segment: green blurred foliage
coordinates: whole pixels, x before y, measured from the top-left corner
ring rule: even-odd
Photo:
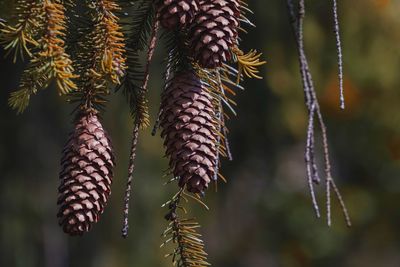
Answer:
[[[347,266],[356,267],[399,266],[400,258],[399,202],[400,198],[400,80],[399,76],[400,64],[400,0],[364,0],[340,1],[341,28],[343,36],[347,109],[339,112],[336,71],[336,55],[332,26],[331,1],[307,1],[306,36],[307,50],[322,106],[327,121],[335,173],[355,224],[351,229],[346,228],[337,202],[334,211],[334,225],[329,229],[323,220],[317,220],[313,213],[305,178],[304,149],[307,117],[304,106],[295,48],[284,1],[248,1],[255,13],[250,18],[259,26],[242,39],[245,49],[256,48],[263,52],[269,64],[263,69],[264,81],[246,81],[247,90],[238,94],[238,116],[229,122],[235,162],[224,162],[223,172],[229,179],[228,184],[219,186],[218,194],[210,190],[205,200],[212,210],[208,211],[193,205],[192,213],[200,220],[210,259],[214,266],[247,267]],[[149,130],[143,133],[140,139],[132,202],[130,237],[124,241],[120,236],[124,188],[130,142],[131,119],[122,95],[111,96],[107,111],[104,115],[104,123],[113,138],[118,158],[118,164],[110,203],[101,220],[90,233],[80,238],[71,238],[63,234],[57,224],[56,205],[60,152],[71,127],[71,107],[58,97],[55,90],[46,90],[36,96],[25,114],[17,116],[7,106],[7,95],[17,87],[22,64],[12,65],[10,58],[0,61],[1,76],[0,105],[0,266],[33,267],[81,267],[170,266],[170,262],[162,256],[169,251],[159,249],[160,235],[166,224],[163,218],[164,211],[160,206],[172,193],[174,188],[162,185],[166,179],[163,174],[168,165],[163,156],[162,139],[151,136]],[[153,122],[156,115],[162,83],[161,76],[165,52],[160,44],[152,69],[150,99]],[[0,1],[0,17],[7,18],[11,1]],[[324,187],[319,190],[321,204],[324,200]]]

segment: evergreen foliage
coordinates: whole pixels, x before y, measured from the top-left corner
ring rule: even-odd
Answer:
[[[75,112],[82,122],[75,125],[75,139],[71,139],[63,153],[63,171],[60,175],[62,185],[60,190],[62,207],[59,215],[64,231],[74,235],[87,232],[103,211],[110,192],[111,179],[108,175],[114,165],[113,158],[104,156],[112,153],[111,145],[97,117],[98,113],[105,109],[108,93],[121,91],[127,100],[134,123],[133,127],[127,185],[124,206],[123,236],[128,237],[129,206],[139,132],[150,125],[149,107],[147,97],[150,67],[158,41],[164,41],[168,55],[165,73],[165,85],[154,132],[161,126],[166,149],[166,155],[170,160],[170,170],[166,173],[175,176],[170,182],[178,181],[178,192],[165,205],[169,210],[165,218],[170,222],[163,236],[167,239],[163,245],[172,243],[176,246],[171,254],[174,266],[209,266],[201,237],[197,231],[200,226],[193,218],[184,218],[188,212],[183,203],[193,200],[205,206],[202,199],[211,182],[226,181],[220,170],[222,158],[232,159],[228,137],[227,119],[236,114],[234,98],[237,90],[244,89],[241,84],[244,78],[262,79],[258,68],[266,63],[256,50],[244,51],[240,49],[240,34],[246,33],[246,27],[254,26],[246,16],[250,9],[244,0],[173,0],[169,1],[143,0],[86,0],[82,1],[40,0],[17,0],[14,17],[8,22],[0,22],[0,40],[15,62],[18,57],[28,57],[27,67],[22,75],[19,89],[11,94],[8,104],[20,113],[27,108],[31,96],[55,83],[60,95],[67,95],[67,101],[76,104]],[[325,126],[316,96],[303,43],[302,26],[304,14],[304,1],[299,1],[299,10],[295,13],[292,1],[287,0],[298,47],[302,78],[310,120],[307,139],[306,158],[308,180],[315,209],[319,218],[320,214],[313,185],[320,182],[314,152],[315,147],[314,126],[316,120],[322,130],[324,152],[327,193],[328,224],[331,224],[331,203],[330,196],[332,188],[339,199],[349,225],[350,221],[345,205],[332,177]],[[335,31],[338,49],[342,107],[344,108],[343,83],[343,69],[336,0],[334,2]],[[93,196],[97,192],[105,198],[94,214],[91,210],[100,201]],[[139,55],[144,53],[146,58],[143,64]],[[78,199],[78,204],[66,196]]]

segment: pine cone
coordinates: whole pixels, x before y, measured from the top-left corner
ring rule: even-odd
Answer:
[[[208,68],[214,68],[222,66],[223,63],[229,61],[231,58],[231,54],[230,49],[238,44],[238,32],[240,13],[240,7],[239,0],[205,0],[200,3],[200,11],[196,17],[190,32],[190,40],[191,54],[201,67]]]
[[[179,187],[186,185],[189,192],[196,193],[202,193],[207,189],[210,182],[215,179],[217,166],[217,148],[218,136],[217,131],[218,127],[215,109],[212,102],[213,99],[209,92],[203,87],[200,80],[197,75],[191,72],[183,72],[178,74],[170,81],[168,86],[162,96],[162,106],[163,112],[161,116],[162,137],[165,138],[164,144],[166,148],[166,154],[170,160],[170,167],[175,177],[179,177]]]
[[[111,142],[108,136],[94,112],[80,114],[76,122],[74,131],[70,135],[69,139],[63,151],[62,161],[61,159],[62,168],[60,175],[61,184],[59,187],[59,195],[58,200],[59,210],[58,214],[59,222],[65,232],[71,235],[81,235],[85,232],[89,231],[93,223],[96,223],[103,212],[110,194],[113,174],[114,159]]]
[[[159,18],[161,24],[165,29],[171,30],[183,28],[192,23],[195,16],[199,10],[198,5],[198,0],[162,0],[160,5]]]

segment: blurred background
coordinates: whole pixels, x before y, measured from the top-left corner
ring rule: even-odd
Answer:
[[[259,26],[243,38],[243,48],[255,48],[263,52],[268,64],[261,70],[265,80],[246,81],[247,91],[237,94],[238,116],[229,122],[234,162],[223,161],[223,173],[229,180],[228,184],[220,186],[218,194],[210,190],[205,200],[212,210],[208,211],[194,205],[191,214],[197,217],[202,227],[210,262],[217,267],[287,267],[308,266],[383,267],[400,266],[400,89],[400,0],[362,0],[340,1],[340,14],[344,51],[345,82],[347,101],[347,111],[339,111],[335,41],[333,32],[331,1],[307,0],[307,15],[305,23],[306,46],[324,114],[326,118],[335,177],[342,191],[353,220],[353,227],[349,229],[345,225],[338,203],[334,201],[333,226],[328,229],[324,218],[317,220],[314,215],[306,183],[304,156],[307,117],[299,74],[295,47],[284,1],[263,1],[249,0],[250,7],[256,12],[250,18]],[[160,137],[152,137],[149,130],[141,134],[130,216],[130,237],[124,241],[120,236],[123,200],[130,142],[131,121],[125,99],[120,95],[112,95],[103,121],[113,139],[118,161],[111,200],[101,220],[91,232],[80,238],[71,238],[65,235],[57,224],[56,207],[60,153],[71,126],[71,107],[60,98],[54,90],[47,90],[34,97],[27,111],[18,117],[7,105],[8,94],[17,87],[22,64],[13,65],[10,58],[4,59],[4,50],[0,51],[0,266],[17,267],[84,267],[171,266],[170,260],[163,257],[169,250],[158,248],[162,241],[160,236],[166,225],[161,204],[169,198],[175,188],[163,185],[166,180],[163,174],[167,166]],[[153,122],[156,116],[162,84],[163,45],[159,45],[151,73],[150,100]],[[12,1],[1,0],[0,5],[0,17],[6,18]],[[318,189],[319,200],[324,208],[324,187]]]

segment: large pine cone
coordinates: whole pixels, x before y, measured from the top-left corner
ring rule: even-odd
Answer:
[[[165,138],[166,154],[170,160],[170,167],[175,177],[179,177],[179,184],[182,188],[185,184],[189,192],[196,193],[202,193],[207,189],[210,182],[215,179],[217,168],[217,151],[218,133],[217,135],[218,126],[215,109],[212,102],[213,99],[209,92],[203,87],[200,80],[196,74],[188,71],[176,74],[169,84],[162,96],[162,106],[163,112],[161,116],[162,137]]]
[[[159,10],[159,19],[162,26],[167,29],[171,30],[183,28],[191,24],[193,20],[199,9],[198,6],[199,5],[198,0],[161,0]]]
[[[81,235],[85,232],[89,231],[93,223],[96,223],[103,212],[110,194],[113,174],[114,159],[111,142],[107,134],[103,128],[97,116],[94,112],[80,114],[76,122],[74,131],[70,135],[69,139],[63,151],[62,161],[61,159],[62,168],[60,175],[59,197],[58,199],[59,211],[58,215],[60,224],[65,232],[71,235]]]
[[[191,54],[201,67],[208,68],[214,68],[222,66],[223,63],[229,61],[231,58],[231,48],[238,44],[238,31],[240,15],[240,9],[239,0],[203,0],[200,4],[200,10],[194,21],[190,31]]]

